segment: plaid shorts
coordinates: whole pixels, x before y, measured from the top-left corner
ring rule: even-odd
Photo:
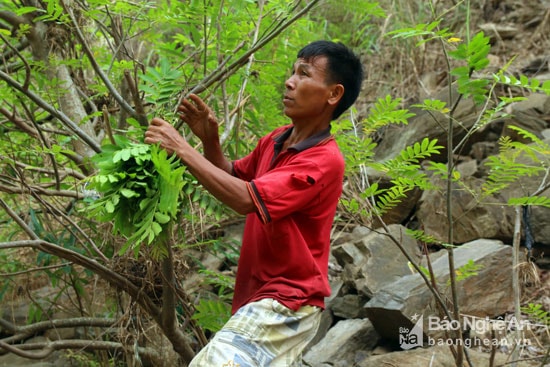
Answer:
[[[212,339],[197,355],[188,367],[294,367],[301,366],[301,354],[303,350],[316,334],[321,318],[321,308],[313,306],[305,306],[294,312],[273,299],[264,299],[241,307]]]

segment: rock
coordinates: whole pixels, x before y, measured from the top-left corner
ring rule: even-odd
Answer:
[[[313,366],[317,367],[324,366],[354,366],[356,355],[362,355],[361,351],[366,352],[370,351],[378,342],[379,338],[371,323],[368,319],[350,319],[337,322],[327,333],[325,337],[318,343],[311,348],[303,357],[304,362],[309,366]]]
[[[520,31],[520,30],[516,25],[512,24],[485,23],[478,26],[483,31],[494,41],[498,39],[510,39],[516,36]]]
[[[351,284],[357,291],[361,295],[371,296],[387,284],[391,283],[410,273],[407,259],[382,228],[377,232],[370,232],[362,238],[352,243],[345,243],[332,249],[334,256],[344,268],[343,279],[346,284]],[[421,254],[417,241],[404,233],[406,228],[400,225],[388,225],[390,234],[399,241],[412,258],[416,261],[420,260]]]
[[[330,308],[334,315],[341,318],[347,319],[362,318],[367,318],[365,310],[363,306],[368,300],[366,297],[355,294],[346,294],[342,296],[335,299],[332,303]]]
[[[384,366],[407,367],[456,367],[456,363],[449,347],[443,346],[435,346],[428,348],[420,348],[407,351],[394,352],[375,356],[370,356],[354,365],[358,367],[379,367]],[[469,349],[468,353],[473,366],[489,366],[490,358],[490,354]],[[504,366],[509,362],[508,355],[501,353],[496,353],[495,358],[494,365]],[[532,367],[541,365],[534,362],[522,361],[517,364],[518,367]],[[469,365],[465,362],[465,366]]]
[[[513,308],[512,288],[512,247],[503,245],[501,241],[480,239],[454,249],[455,269],[463,268],[467,263],[473,274],[473,263],[477,266],[477,275],[471,275],[459,281],[458,286],[461,313],[482,318],[498,316]],[[386,286],[374,295],[372,299],[365,305],[368,317],[372,322],[377,331],[381,336],[391,340],[399,340],[400,327],[411,329],[413,325],[413,315],[423,315],[425,320],[431,315],[436,314],[437,309],[434,297],[419,274],[413,274],[402,278]],[[447,256],[441,256],[431,264],[439,290],[447,300],[452,299],[448,285],[449,271]],[[428,328],[424,328],[424,334],[428,335],[439,335]]]
[[[457,171],[460,173],[461,177],[469,177],[473,176],[477,173],[478,169],[478,165],[476,160],[474,159],[470,159],[463,162],[462,162],[456,166]]]
[[[378,162],[383,162],[398,155],[401,150],[420,141],[425,137],[438,139],[438,145],[447,146],[447,134],[444,128],[448,125],[448,117],[438,112],[428,112],[412,108],[409,111],[416,113],[415,117],[411,118],[407,125],[396,127],[392,126],[385,131],[380,143],[375,149],[375,160]],[[477,110],[472,100],[468,98],[462,98],[454,112],[454,118],[461,123],[455,124],[455,140],[459,141],[465,130],[469,129],[476,122],[477,116]],[[448,106],[453,105],[458,95],[455,87],[452,88],[452,103],[449,103],[449,91],[447,87],[443,89],[433,98],[446,102]],[[445,158],[445,153],[441,155]]]
[[[515,209],[506,205],[501,196],[485,200],[486,204],[480,202],[471,192],[481,192],[483,180],[473,177],[468,177],[463,180],[465,188],[453,182],[451,199],[453,203],[452,213],[454,228],[453,233],[454,243],[465,243],[480,238],[490,238],[511,240],[513,236]],[[420,226],[426,234],[431,236],[443,243],[447,242],[448,233],[447,214],[445,210],[447,199],[443,180],[437,177],[432,177],[432,183],[443,189],[424,191],[418,205],[417,215]]]
[[[473,177],[464,177],[462,181],[464,186],[453,184],[452,198],[453,206],[452,213],[454,228],[453,234],[455,243],[463,243],[480,238],[492,238],[511,243],[514,235],[514,229],[515,211],[513,206],[508,205],[508,199],[527,196],[537,190],[544,177],[544,172],[538,173],[534,171],[530,176],[524,176],[500,190],[498,194],[481,198],[482,189],[485,179]],[[448,234],[447,213],[440,208],[446,208],[446,191],[444,187],[444,183],[440,178],[432,177],[432,183],[442,190],[424,191],[418,203],[418,209],[416,213],[420,226],[426,234],[432,236],[442,242],[446,242]],[[530,211],[530,223],[535,241],[541,244],[550,245],[550,208],[542,206],[531,206]],[[515,160],[520,163],[537,165],[530,156],[525,155]],[[541,155],[538,159],[546,161],[545,165],[550,165],[550,159]],[[541,194],[541,196],[549,196],[550,188]]]
[[[542,93],[534,93],[530,95],[526,99],[522,101],[516,102],[510,105],[510,110],[511,114],[519,112],[524,112],[531,113],[539,115],[550,115],[550,96]]]

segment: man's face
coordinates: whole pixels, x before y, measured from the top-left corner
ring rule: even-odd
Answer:
[[[323,56],[319,56],[307,60],[299,58],[294,65],[292,74],[285,82],[286,91],[283,99],[284,109],[284,113],[293,120],[318,118],[326,115],[331,107],[328,102],[335,84],[327,84],[327,58]]]

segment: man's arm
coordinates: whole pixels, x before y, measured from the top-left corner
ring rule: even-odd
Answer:
[[[243,214],[247,214],[255,211],[256,209],[248,190],[247,183],[231,174],[231,164],[223,155],[220,148],[213,147],[210,152],[211,157],[208,159],[194,149],[176,129],[169,123],[159,118],[154,118],[145,134],[145,143],[152,144],[157,143],[170,154],[176,153],[177,155],[188,168],[191,173],[212,195],[238,213]],[[210,159],[214,159],[213,163]]]
[[[244,215],[256,211],[252,198],[248,190],[247,183],[231,174],[231,165],[229,164],[228,171],[215,165],[211,161],[189,146],[190,147],[181,149],[175,152],[188,168],[193,175],[212,195],[238,213]]]
[[[183,99],[178,107],[180,114],[180,118],[189,126],[191,130],[201,141],[203,145],[204,156],[214,165],[228,173],[232,173],[232,167],[231,163],[225,156],[222,151],[219,136],[219,125],[215,116],[210,108],[201,98],[194,94],[190,94],[188,99]]]

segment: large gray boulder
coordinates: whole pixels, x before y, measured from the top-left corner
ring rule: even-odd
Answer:
[[[512,309],[513,303],[512,290],[512,248],[496,240],[479,239],[454,249],[455,269],[459,270],[467,264],[477,267],[477,274],[458,281],[458,297],[462,314],[483,318],[488,317],[492,318],[503,314]],[[434,297],[419,274],[413,274],[404,277],[386,286],[375,294],[365,305],[368,317],[380,335],[388,339],[399,340],[400,328],[412,329],[419,315],[423,315],[425,320],[434,315],[439,317],[438,310]],[[433,261],[432,266],[438,288],[449,307],[452,299],[449,284],[449,273],[448,258],[446,254]],[[424,334],[429,335],[433,332],[424,326]],[[436,336],[440,334],[434,330],[432,335]]]

